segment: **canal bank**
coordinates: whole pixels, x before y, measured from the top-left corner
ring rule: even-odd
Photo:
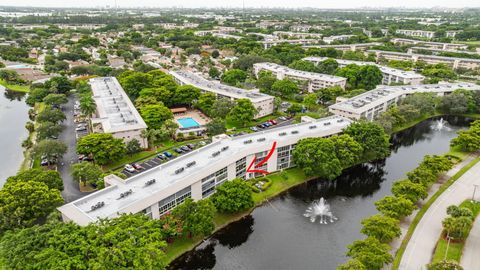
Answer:
[[[239,221],[226,225],[207,240],[196,239],[195,243],[183,241],[174,249],[169,247],[167,254],[171,260],[170,250],[180,254],[180,247],[186,250],[200,243],[193,251],[187,253],[171,264],[172,269],[202,268],[207,269],[224,269],[242,266],[241,269],[254,269],[268,267],[279,269],[289,269],[300,264],[315,267],[320,260],[326,269],[333,269],[346,260],[344,256],[345,248],[353,240],[361,238],[360,229],[360,220],[376,211],[372,201],[389,194],[392,182],[404,177],[406,172],[416,167],[425,154],[441,154],[449,151],[449,140],[456,136],[456,130],[466,127],[469,123],[465,119],[457,117],[447,117],[447,121],[452,124],[449,131],[434,132],[431,126],[437,119],[427,120],[411,128],[392,136],[392,155],[386,159],[376,162],[361,164],[348,169],[334,181],[315,180],[306,182],[305,178],[299,177],[298,182],[279,195],[240,217],[234,217]],[[308,223],[302,215],[308,204],[324,196],[331,204],[335,215],[340,218],[336,224],[322,225]],[[241,234],[244,239],[239,239]]]

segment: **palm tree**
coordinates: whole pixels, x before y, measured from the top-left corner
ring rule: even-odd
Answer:
[[[81,111],[83,115],[88,116],[90,117],[96,110],[96,105],[93,99],[90,95],[85,95],[80,98],[80,111]]]
[[[148,144],[149,148],[150,147],[154,146],[154,142],[157,141],[161,134],[162,133],[158,130],[154,129],[146,129],[141,132],[141,137],[147,140]]]

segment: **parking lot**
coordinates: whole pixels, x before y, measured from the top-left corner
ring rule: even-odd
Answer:
[[[128,164],[125,166],[136,164],[140,165],[143,169],[137,169],[133,168],[135,171],[129,171],[124,167],[121,172],[128,177],[130,177],[137,174],[156,167],[180,156],[210,143],[207,139],[194,144],[192,144],[196,146],[187,151],[182,151],[182,153],[177,153],[174,149],[180,149],[180,147],[185,146],[190,143],[186,142],[184,145],[173,147],[163,151],[159,151],[155,156],[150,159],[143,161],[135,163]],[[166,157],[164,154],[161,159],[159,156],[166,152],[170,153],[172,157]]]

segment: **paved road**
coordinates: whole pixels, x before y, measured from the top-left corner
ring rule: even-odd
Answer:
[[[466,242],[463,251],[463,256],[462,254],[460,265],[466,270],[480,270],[479,256],[480,252],[480,218],[477,218],[474,223]],[[480,196],[476,196],[475,200],[479,200]]]
[[[73,112],[74,102],[75,98],[72,94],[68,98],[68,103],[62,106],[62,109],[66,116],[66,119],[63,123],[64,128],[62,132],[59,136],[59,140],[65,143],[68,147],[67,153],[63,157],[61,161],[58,166],[58,170],[63,180],[64,185],[64,189],[62,195],[66,202],[71,202],[88,194],[80,192],[79,188],[78,183],[74,182],[72,177],[70,168],[73,163],[77,161],[76,148],[76,140],[75,127]]]
[[[464,201],[472,197],[474,183],[480,185],[480,163],[477,163],[442,194],[430,207],[417,226],[407,246],[399,267],[402,270],[421,270],[426,269],[426,265],[430,263],[436,243],[442,232],[442,220],[447,216],[446,211],[447,207],[451,205],[457,205]],[[448,173],[451,174],[455,173],[455,170]],[[465,270],[470,270],[470,268],[465,268]],[[477,256],[478,258],[478,249]]]

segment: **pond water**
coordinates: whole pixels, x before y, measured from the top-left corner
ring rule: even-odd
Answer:
[[[29,108],[24,101],[25,94],[5,89],[0,86],[0,187],[3,185],[7,177],[16,174],[23,160],[23,149],[21,146],[22,141],[28,136],[28,132],[25,128],[25,124],[28,120],[28,112]]]
[[[456,136],[456,130],[467,127],[470,120],[462,117],[445,117],[445,126],[438,118],[427,120],[392,137],[392,153],[388,158],[372,163],[361,164],[347,170],[334,181],[314,180],[293,188],[253,211],[251,215],[222,229],[192,251],[179,258],[170,265],[170,269],[334,269],[347,260],[345,256],[346,248],[352,241],[363,238],[360,221],[364,218],[376,213],[374,202],[390,193],[392,182],[404,178],[406,173],[415,168],[426,154],[441,154],[449,151],[449,141]],[[334,223],[325,224],[313,223],[303,215],[312,202],[321,198],[325,198],[330,205],[333,215],[339,219]]]

